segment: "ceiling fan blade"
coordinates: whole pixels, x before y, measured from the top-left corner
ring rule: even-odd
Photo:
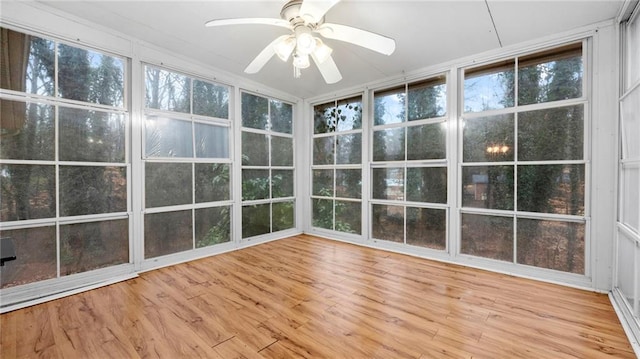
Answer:
[[[313,60],[316,64],[320,72],[324,79],[327,84],[331,84],[339,82],[342,78],[342,76],[334,61],[332,57],[330,56],[324,61],[321,64],[312,52],[311,56]]]
[[[387,55],[391,55],[395,50],[396,45],[394,40],[388,37],[377,34],[371,32],[348,26],[329,23],[324,23],[314,30],[326,38],[338,40],[351,43]]]
[[[205,27],[211,27],[232,25],[249,24],[260,24],[267,25],[278,26],[286,28],[290,28],[289,22],[281,19],[271,18],[237,18],[233,19],[221,19],[211,20],[205,23]]]
[[[334,5],[341,0],[304,0],[301,6],[299,11],[299,15],[309,22],[316,23],[321,21],[323,17]]]
[[[256,73],[276,54],[275,49],[275,45],[289,37],[291,35],[282,35],[266,46],[247,67],[244,71],[246,73],[252,74]]]

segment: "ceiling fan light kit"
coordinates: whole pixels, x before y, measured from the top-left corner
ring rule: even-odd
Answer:
[[[318,59],[321,63],[327,60],[331,55],[333,51],[330,47],[324,44],[321,39],[317,38],[315,38],[316,46],[313,52],[314,54]]]
[[[319,34],[325,38],[354,44],[387,55],[393,54],[395,47],[395,41],[390,38],[364,30],[344,25],[324,23],[324,15],[340,0],[291,0],[284,5],[280,13],[281,19],[259,18],[219,19],[208,21],[205,26],[209,27],[244,24],[261,24],[288,28],[293,34],[278,37],[263,49],[253,61],[245,68],[245,73],[256,73],[275,55],[286,63],[291,56],[293,59],[294,77],[299,78],[301,74],[301,70],[310,67],[310,57],[318,68],[325,81],[329,84],[336,83],[343,78],[332,57],[333,50],[320,39],[312,34]]]
[[[282,61],[287,62],[289,58],[296,46],[296,40],[294,36],[290,36],[280,41],[274,46],[274,50],[276,54]]]
[[[309,67],[310,66],[309,55],[302,55],[298,53],[297,53],[295,54],[294,55],[293,64],[295,68],[301,69],[305,69]]]

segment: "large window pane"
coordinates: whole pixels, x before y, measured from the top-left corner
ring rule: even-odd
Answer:
[[[69,108],[59,108],[59,159],[63,161],[113,162],[125,162],[126,126],[126,118],[124,114],[120,114],[86,110]]]
[[[583,128],[584,124],[583,113],[583,105],[576,106],[564,107],[525,112],[518,114],[518,159],[522,161],[565,160],[583,160]]]
[[[513,234],[513,219],[510,217],[500,217],[462,213],[461,234],[461,253],[482,257],[512,262],[514,245]]]
[[[527,219],[519,218],[517,222],[517,261],[522,264],[580,274],[584,274],[585,260],[585,223]]]
[[[332,136],[328,137],[314,138],[313,141],[313,165],[323,165],[334,164],[334,145],[335,137]]]
[[[578,43],[563,48],[519,58],[518,81],[518,101],[519,105],[547,102],[581,97],[583,72],[582,63],[582,45]]]
[[[326,197],[326,199],[312,198],[312,222],[314,227],[322,228],[347,233],[360,234],[362,225],[361,202],[357,200],[362,197],[362,171],[359,165],[362,163],[362,96],[357,96],[350,98],[345,98],[319,105],[314,106],[314,134],[335,133],[331,136],[314,137],[313,154],[313,166],[321,165],[325,168],[312,168],[312,195]],[[353,198],[357,201],[343,201],[336,198]],[[358,165],[350,168],[335,165]]]
[[[409,85],[407,94],[408,100],[408,121],[432,118],[446,116],[446,77],[441,78],[433,79]]]
[[[271,99],[270,102],[270,116],[271,130],[275,132],[285,133],[292,134],[292,128],[293,112],[292,105],[277,100]]]
[[[195,195],[196,203],[230,200],[230,165],[217,163],[195,163]]]
[[[129,262],[129,222],[125,219],[73,224],[60,226],[60,276],[77,273]]]
[[[68,216],[120,212],[127,212],[127,190],[126,167],[75,166],[59,166],[60,186],[60,216]]]
[[[268,136],[263,134],[242,131],[242,164],[248,166],[269,166],[269,145]]]
[[[354,198],[358,199],[361,198],[362,177],[360,169],[336,169],[336,191],[335,196],[343,198]]]
[[[344,99],[314,106],[314,134],[334,132],[337,131],[347,131],[360,129],[362,126],[362,107],[361,96],[352,98]]]
[[[294,170],[272,170],[272,175],[271,179],[272,185],[272,198],[290,197],[294,196]]]
[[[622,179],[621,208],[620,217],[622,223],[635,230],[640,235],[640,166],[636,165],[638,167],[628,166],[624,166],[621,173]]]
[[[515,224],[513,217],[501,217],[494,213],[463,214],[461,218],[462,227],[461,253],[512,262],[514,258],[513,250],[517,247],[517,263],[566,272],[585,274],[585,228],[588,218],[583,218],[583,222],[569,222],[557,215],[585,216],[585,180],[586,176],[585,151],[585,110],[588,104],[583,94],[583,41],[465,70],[464,78],[464,102],[462,109],[465,113],[514,108],[499,115],[465,116],[462,126],[462,145],[461,188],[462,206],[496,210],[545,213],[548,219],[522,219],[522,213],[517,213],[518,221],[517,233],[513,233]],[[567,105],[561,102],[570,99],[579,104]]]
[[[190,113],[190,107],[191,93],[190,84],[191,80],[186,76],[168,71],[146,66],[145,86],[146,94],[145,92],[146,107],[148,108],[186,113]]]
[[[640,62],[640,46],[638,45],[640,42],[640,22],[636,16],[635,20],[626,23],[625,34],[626,42],[625,46],[626,60],[625,58],[626,86],[627,89],[640,80],[640,69],[638,65]]]
[[[252,133],[243,130],[242,147],[243,156],[242,183],[242,201],[266,200],[294,197],[295,172],[292,168],[294,164],[294,142],[293,138],[284,134],[293,134],[293,105],[278,100],[242,93],[242,122],[244,127],[259,129],[261,133]],[[243,206],[242,225],[242,237],[246,238],[261,235],[294,227],[295,202],[287,200],[286,202],[272,202],[255,205],[247,205]]]
[[[147,156],[162,157],[177,157],[183,160],[164,163],[149,162],[145,164],[145,208],[218,202],[231,200],[231,165],[227,163],[214,163],[213,161],[230,158],[230,127],[228,123],[230,108],[229,86],[220,85],[164,70],[146,67],[146,99],[148,108],[192,114],[198,116],[176,115],[169,119],[154,115],[146,117],[155,121],[146,121]],[[149,258],[231,241],[231,208],[226,206],[211,208],[201,208],[156,214],[146,214],[145,225],[153,225],[150,221],[156,217],[165,218],[165,222],[171,222],[170,218],[175,216],[173,234],[156,233],[149,244],[145,237],[145,257]],[[145,227],[145,236],[152,229]],[[265,157],[268,163],[268,152]]]
[[[334,171],[335,170],[331,169],[321,170],[313,170],[312,173],[313,179],[312,194],[316,196],[334,197]]]
[[[340,135],[336,136],[336,164],[360,164],[362,161],[362,133],[358,133],[354,134]]]
[[[400,200],[404,200],[404,168],[374,168],[372,171],[372,180],[373,196],[372,198],[377,199]]]
[[[639,274],[634,270],[635,266],[635,256],[636,248],[635,239],[629,238],[624,233],[619,231],[618,252],[616,256],[617,258],[617,281],[616,285],[620,290],[630,306],[634,307],[634,284],[638,279]]]
[[[294,217],[294,204],[293,200],[288,202],[277,202],[272,204],[273,231],[274,232],[288,229],[293,228],[295,224]]]
[[[145,215],[144,232],[144,236],[145,258],[147,259],[160,256],[189,250],[193,248],[192,230],[192,211],[190,210],[172,212],[148,214]]]
[[[1,113],[0,126],[1,139],[0,140],[0,158],[4,159],[27,160],[55,160],[55,147],[54,138],[55,134],[54,121],[54,107],[49,105],[4,100],[0,100],[0,109]]]
[[[197,203],[227,201],[231,199],[231,166],[227,163],[207,163],[203,162],[191,163],[156,163],[148,162],[145,166],[145,189],[146,207],[187,205]],[[230,155],[230,127],[196,118],[176,115],[176,119],[168,119],[152,116],[147,117],[151,119],[157,118],[156,125],[148,120],[146,126],[147,156],[162,157],[182,157],[190,161],[194,158],[207,159],[228,159]],[[146,101],[149,108],[179,112],[222,119],[229,119],[229,88],[168,71],[146,67]],[[147,214],[145,227],[151,216],[177,217],[174,226],[182,226],[174,230],[173,235],[180,237],[172,242],[171,238],[158,234],[158,239],[149,245],[145,242],[146,258],[194,249],[194,244],[196,248],[230,241],[230,211],[228,207],[215,207],[173,212],[169,214]],[[197,226],[192,234],[193,225]],[[145,236],[149,229],[145,228]]]
[[[431,177],[431,170],[416,168],[409,167],[408,161],[443,160],[447,158],[446,147],[446,128],[440,123],[412,123],[407,121],[425,120],[445,116],[447,111],[446,96],[446,77],[437,77],[374,93],[374,126],[386,126],[374,128],[372,139],[372,161],[377,162],[403,161],[390,167],[373,168],[371,172],[371,195],[373,200],[410,201],[441,201],[435,197],[443,195],[446,204],[446,168],[444,168],[444,193],[435,194],[436,188],[442,181],[438,179],[438,184],[423,176]],[[407,210],[404,204],[398,205],[373,204],[371,208],[371,234],[372,238],[404,243],[420,224],[416,223],[416,213]],[[413,227],[407,228],[410,222]]]
[[[407,160],[440,159],[446,159],[446,128],[444,127],[444,123],[438,123],[434,124],[429,124],[418,126],[407,127]]]
[[[465,71],[464,86],[464,102],[463,106],[464,112],[477,112],[512,107],[514,104],[514,80],[515,76],[514,67],[514,61],[506,61],[504,62]]]
[[[372,237],[376,239],[381,239],[395,242],[404,243],[404,207],[400,206],[381,205],[373,204],[372,207]]]
[[[271,166],[293,166],[293,139],[291,138],[275,136],[271,136]]]
[[[3,55],[2,62],[3,68],[7,68],[6,77],[3,69],[3,75],[4,76],[0,76],[0,84],[2,88],[17,91],[47,96],[54,96],[55,71],[54,68],[55,61],[54,42],[33,36],[0,27],[3,43]]]
[[[399,88],[387,90],[382,92],[376,92],[374,95],[374,126],[382,125],[405,122],[405,86]]]
[[[637,87],[621,101],[622,140],[623,148],[622,154],[624,159],[640,159],[640,141],[638,141],[638,135],[640,132],[640,111],[637,110],[640,108],[640,86]]]
[[[13,246],[15,253],[16,259],[12,261],[6,261],[0,272],[0,288],[6,288],[43,280],[57,277],[57,267],[56,230],[55,226],[42,227],[10,230],[2,230],[2,236],[5,241],[9,240]]]
[[[196,157],[201,158],[229,158],[229,127],[210,125],[199,123],[194,123],[196,147]]]
[[[246,93],[242,93],[241,97],[242,117],[242,126],[259,129],[268,129],[269,100],[267,98],[261,97]]]
[[[441,203],[447,203],[447,167],[433,167],[413,168],[407,168],[407,201]]]
[[[228,119],[229,115],[229,87],[218,85],[203,81],[193,79],[193,113],[199,115],[208,116],[225,119]]]
[[[407,244],[435,249],[442,250],[446,250],[446,210],[442,209],[418,208],[406,207],[407,225]]]
[[[270,203],[265,204],[248,206],[243,206],[242,211],[242,238],[246,238],[269,233],[271,232],[270,219]]]
[[[1,230],[3,256],[9,247],[14,248],[17,259],[4,263],[0,271],[0,288],[17,286],[129,262],[129,220],[121,217],[128,212],[129,181],[127,174],[128,118],[125,94],[127,78],[125,70],[127,60],[90,49],[47,40],[0,27],[2,38],[0,88],[17,93],[24,101],[0,99],[0,163],[0,184],[0,223],[40,219],[33,223]],[[61,221],[65,216],[100,216],[72,224]],[[81,166],[78,162],[91,162],[91,166]],[[114,220],[114,212],[122,218]],[[108,111],[107,106],[118,107]],[[75,109],[68,101],[76,103]]]
[[[347,99],[337,101],[336,118],[337,116],[337,131],[346,131],[358,129],[362,128],[362,104],[361,97],[357,97],[353,98]]]
[[[2,211],[0,213],[0,221],[11,221],[55,217],[56,213],[56,191],[55,166],[37,165],[0,165],[0,203]]]
[[[463,162],[481,162],[512,161],[514,158],[514,119],[513,114],[501,115],[470,119],[465,120],[463,131]]]
[[[322,228],[333,230],[334,205],[334,201],[331,199],[312,199],[312,226]]]
[[[400,161],[405,160],[405,128],[398,128],[394,129],[375,131],[373,135],[373,161]]]
[[[336,131],[336,110],[334,101],[329,103],[314,106],[314,134],[334,132]]]
[[[270,186],[269,169],[242,169],[242,200],[251,200],[268,199],[270,195]]]
[[[635,297],[634,305],[636,305],[634,312],[635,317],[638,318],[640,317],[640,307],[637,306],[640,305],[640,294],[636,294],[636,299]],[[637,245],[635,249],[636,265],[637,269],[640,264],[640,249]],[[640,288],[640,275],[635,274],[635,282],[636,288]]]
[[[356,234],[361,234],[362,221],[361,220],[361,202],[341,201],[335,201],[335,230],[337,231]]]
[[[58,44],[58,95],[66,99],[75,100],[119,107],[123,107],[124,91],[124,63],[122,59],[106,55],[93,51],[74,47],[63,44]]]
[[[147,157],[185,157],[189,158],[193,157],[192,125],[191,122],[171,119],[163,117],[147,116],[145,123],[145,142],[146,148],[145,152]]]
[[[195,232],[196,248],[204,247],[231,241],[231,206],[224,206],[222,207],[218,207],[195,209]]]
[[[189,163],[161,163],[147,162],[145,165],[145,200],[146,208],[193,203],[192,196],[192,165]]]
[[[472,167],[463,167],[462,172],[462,187],[463,192],[462,205],[465,207],[471,207],[510,210],[514,209],[514,200],[513,196],[514,192],[513,167],[509,166],[474,166]]]
[[[584,215],[584,201],[585,175],[584,165],[523,165],[518,167],[518,211],[579,215]]]

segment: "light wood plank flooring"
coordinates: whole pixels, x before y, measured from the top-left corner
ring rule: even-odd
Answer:
[[[606,295],[584,291],[452,265],[302,235],[146,273],[135,279],[1,315],[1,357],[7,359],[29,357],[69,358],[168,358],[191,357],[222,358],[558,358],[635,358],[634,354]]]

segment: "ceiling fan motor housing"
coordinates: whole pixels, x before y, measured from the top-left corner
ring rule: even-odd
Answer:
[[[313,22],[316,20],[311,18],[305,19],[302,15],[301,17],[300,11],[303,0],[291,0],[284,5],[281,11],[280,15],[282,19],[289,22],[294,28],[298,26],[304,25],[309,27],[312,29],[324,22],[324,16],[316,22]]]

